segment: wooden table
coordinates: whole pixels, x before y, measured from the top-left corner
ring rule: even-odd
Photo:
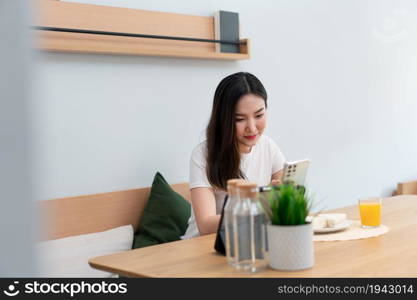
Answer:
[[[216,254],[213,248],[215,235],[213,234],[191,239],[178,241],[94,258],[89,261],[91,266],[98,269],[130,277],[292,277],[417,277],[417,196],[406,195],[387,198],[383,200],[383,213],[382,222],[390,228],[389,232],[381,236],[358,240],[314,243],[315,255],[315,264],[313,268],[301,271],[280,271],[269,269],[253,274],[241,273],[228,265],[224,256]],[[332,211],[346,213],[349,219],[358,219],[359,215],[357,205],[338,209]]]

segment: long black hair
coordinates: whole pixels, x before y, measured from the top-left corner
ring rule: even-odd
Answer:
[[[240,158],[239,147],[236,135],[236,120],[235,113],[237,101],[247,94],[253,94],[261,97],[265,102],[265,109],[267,106],[267,94],[265,88],[258,78],[251,74],[246,72],[239,72],[228,76],[221,81],[217,87],[215,92],[210,120],[206,130],[207,148],[206,166],[207,177],[211,185],[221,189],[226,190],[227,180],[234,178],[243,178],[245,177],[240,168]]]

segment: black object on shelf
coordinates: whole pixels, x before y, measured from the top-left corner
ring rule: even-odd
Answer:
[[[236,47],[239,45],[245,45],[247,42],[236,40],[238,41],[224,40],[216,40],[196,38],[180,37],[167,36],[153,35],[140,34],[128,33],[116,32],[102,31],[92,30],[78,29],[64,28],[52,27],[36,26],[32,26],[32,29],[39,30],[47,31],[64,32],[74,33],[91,34],[103,35],[118,36],[131,37],[146,38],[159,39],[176,40],[187,41],[200,42],[215,43],[233,45]]]
[[[220,40],[239,40],[239,14],[235,12],[224,11],[220,10],[215,13],[214,16],[215,39]],[[220,44],[216,44],[216,51],[223,53],[239,53],[240,51],[238,44],[230,44],[222,43]]]

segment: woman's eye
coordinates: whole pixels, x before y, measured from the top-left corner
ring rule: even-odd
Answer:
[[[236,119],[236,122],[240,122],[244,120],[245,119]]]
[[[265,114],[260,114],[256,116],[256,118],[260,118]]]

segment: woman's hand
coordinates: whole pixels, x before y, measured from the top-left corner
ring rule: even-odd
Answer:
[[[282,183],[280,179],[272,179],[271,183],[269,184],[272,186],[276,186],[281,184]]]
[[[275,186],[282,184],[283,170],[281,170],[273,174],[271,178],[271,182],[270,185]]]

